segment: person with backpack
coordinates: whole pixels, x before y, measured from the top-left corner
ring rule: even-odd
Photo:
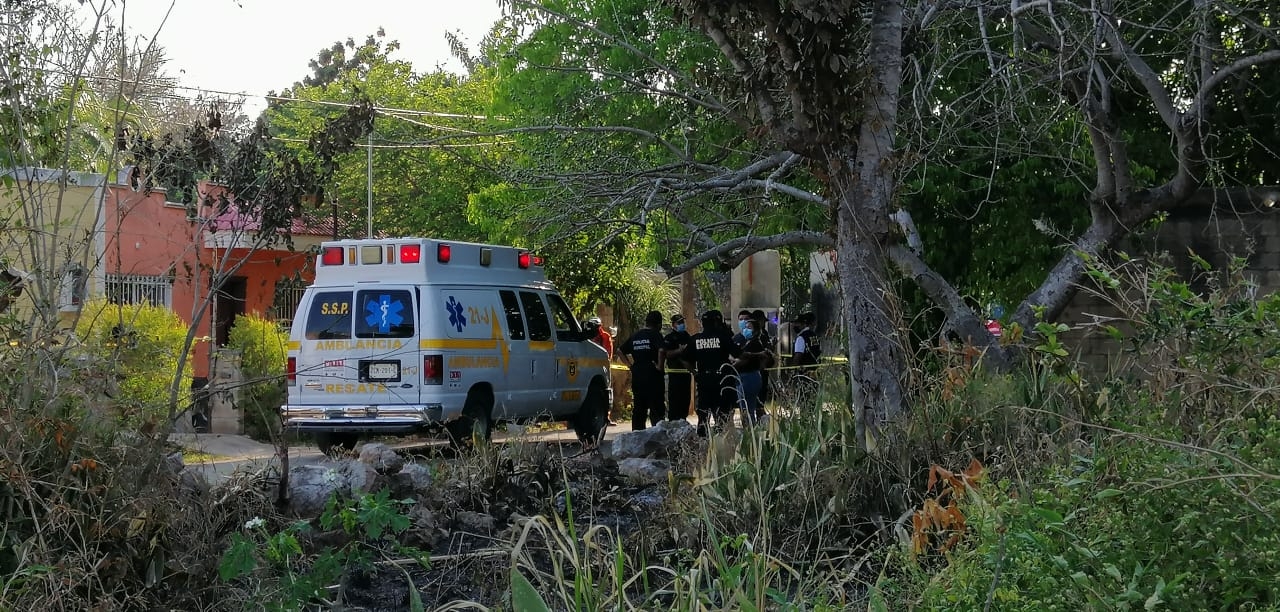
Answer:
[[[663,401],[664,339],[660,331],[662,323],[662,314],[657,311],[650,311],[645,318],[645,326],[623,342],[618,349],[619,358],[631,369],[631,378],[633,405],[632,414],[632,431],[639,431],[646,428],[646,419],[656,426],[666,415]]]

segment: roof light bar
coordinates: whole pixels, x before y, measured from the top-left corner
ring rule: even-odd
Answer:
[[[344,261],[344,249],[341,247],[325,247],[322,251],[320,265],[343,265]]]
[[[421,259],[421,246],[417,244],[402,244],[399,248],[399,259],[401,263],[412,264],[420,263]]]

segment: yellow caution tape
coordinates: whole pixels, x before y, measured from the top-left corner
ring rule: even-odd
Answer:
[[[806,369],[825,367],[836,365],[843,365],[848,363],[847,357],[830,357],[828,358],[822,358],[818,364],[805,365],[777,366],[770,368],[764,368],[763,371],[776,371]],[[667,368],[663,371],[668,374],[675,373],[692,373],[691,370],[680,368]],[[610,369],[616,371],[630,371],[629,367],[623,364],[611,363]]]

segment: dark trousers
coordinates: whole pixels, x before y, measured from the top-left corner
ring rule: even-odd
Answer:
[[[669,373],[667,383],[667,405],[668,409],[667,420],[674,420],[687,419],[689,415],[692,387],[692,375],[687,373]]]
[[[735,378],[717,374],[699,374],[696,379],[697,391],[696,410],[698,418],[697,429],[699,435],[706,436],[713,422],[716,429],[722,428],[731,421],[733,411],[737,404],[738,395]]]
[[[633,371],[632,392],[633,399],[632,422],[633,431],[646,429],[646,420],[656,425],[662,420],[666,412],[663,399],[664,393],[662,375],[636,375]]]

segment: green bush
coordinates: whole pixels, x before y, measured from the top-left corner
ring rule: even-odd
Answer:
[[[76,335],[81,344],[80,350],[70,353],[74,372],[88,380],[97,380],[104,396],[90,401],[99,406],[109,406],[122,423],[130,425],[155,424],[168,416],[169,393],[175,376],[180,376],[177,410],[183,410],[189,405],[192,368],[189,352],[179,375],[178,366],[188,331],[187,325],[169,309],[147,305],[117,305],[101,300],[93,300],[84,305],[76,327]]]
[[[239,351],[241,356],[241,368],[246,384],[241,393],[240,407],[243,415],[246,434],[258,440],[270,440],[280,429],[278,410],[285,400],[286,391],[283,378],[287,356],[288,333],[275,322],[254,314],[237,316],[230,331],[228,341],[229,347]]]
[[[995,393],[986,404],[1000,405],[1041,432],[1038,441],[1021,435],[1004,438],[1002,477],[961,498],[956,510],[962,518],[959,537],[940,547],[937,534],[914,525],[913,546],[893,552],[873,591],[873,601],[905,601],[908,608],[931,610],[1152,610],[1276,610],[1280,600],[1273,585],[1280,568],[1280,420],[1280,393],[1272,375],[1280,345],[1280,296],[1251,297],[1237,261],[1224,274],[1208,274],[1208,265],[1199,259],[1205,282],[1189,283],[1162,266],[1132,264],[1117,270],[1094,270],[1125,317],[1123,328],[1106,326],[1104,331],[1126,344],[1129,368],[1097,388],[1071,384],[1051,394]],[[978,429],[974,448],[1002,440]],[[934,526],[922,505],[918,523]],[[959,429],[952,423],[938,433],[955,434]],[[1034,452],[1042,444],[1057,448],[1051,453]]]
[[[915,600],[915,608],[937,610],[996,609],[1003,610],[1153,609],[1188,610],[1271,610],[1278,603],[1272,582],[1280,570],[1280,485],[1275,481],[1280,455],[1252,452],[1260,448],[1274,448],[1280,438],[1280,419],[1270,418],[1242,433],[1240,454],[1259,461],[1243,463],[1230,451],[1198,450],[1129,434],[1110,434],[1069,464],[1051,469],[1046,482],[1021,495],[1009,480],[987,485],[960,506],[970,530],[966,542],[953,550],[912,559],[904,551],[901,566],[877,585],[887,600]],[[944,557],[948,564],[929,575],[930,560]]]

